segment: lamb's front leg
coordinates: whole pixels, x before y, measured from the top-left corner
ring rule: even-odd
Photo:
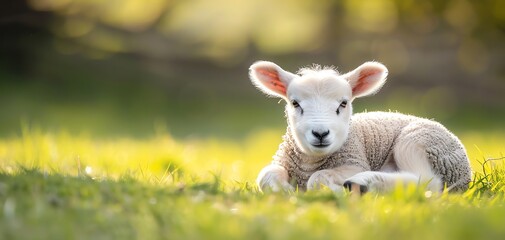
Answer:
[[[359,187],[359,190],[361,194],[369,191],[374,192],[387,192],[391,191],[399,184],[406,185],[413,184],[417,184],[425,182],[429,183],[428,184],[427,188],[434,191],[438,191],[441,189],[441,185],[440,180],[436,177],[429,179],[425,179],[425,181],[421,178],[412,173],[406,172],[388,172],[366,171],[357,174],[345,180],[344,187],[350,190],[355,187]]]
[[[287,171],[284,167],[275,164],[271,164],[263,168],[260,172],[258,176],[256,181],[261,191],[271,191],[275,192],[284,191],[291,192],[296,190],[289,182],[289,176]]]
[[[350,177],[360,172],[366,171],[361,167],[350,165],[345,165],[337,168],[321,170],[314,172],[310,177],[307,183],[307,190],[315,190],[319,189],[323,185],[328,187],[334,192],[343,192],[343,186],[346,180]]]

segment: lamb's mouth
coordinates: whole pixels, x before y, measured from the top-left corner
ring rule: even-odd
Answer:
[[[330,145],[332,144],[326,143],[321,142],[316,144],[310,144],[313,146],[317,148],[324,148],[329,146]]]

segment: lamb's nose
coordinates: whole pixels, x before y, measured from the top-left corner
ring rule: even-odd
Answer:
[[[328,130],[324,132],[319,132],[312,130],[312,134],[321,141],[328,135],[329,135],[329,132],[331,131]]]

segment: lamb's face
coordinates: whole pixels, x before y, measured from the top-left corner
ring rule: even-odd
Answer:
[[[292,81],[287,90],[287,99],[286,112],[290,128],[298,147],[305,153],[312,156],[321,156],[330,154],[338,150],[343,144],[347,138],[349,132],[350,120],[352,113],[352,90],[347,80],[337,75],[334,71],[326,70],[325,71],[308,73],[297,78]]]
[[[366,62],[351,72],[340,75],[335,70],[318,68],[312,69],[302,69],[299,75],[288,72],[271,62],[260,61],[252,65],[250,69],[250,77],[253,83],[261,90],[271,96],[280,97],[287,101],[286,110],[289,125],[297,145],[306,155],[318,157],[330,154],[338,150],[346,141],[349,131],[352,112],[351,102],[355,98],[372,94],[378,90],[383,84],[387,75],[387,70],[385,66],[376,62]]]

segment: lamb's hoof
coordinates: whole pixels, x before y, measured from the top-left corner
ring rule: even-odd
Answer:
[[[344,182],[343,186],[347,189],[352,193],[356,193],[360,195],[365,194],[367,191],[368,193],[368,187],[364,185],[359,185],[361,184],[354,183],[350,181],[345,181],[347,182]]]

